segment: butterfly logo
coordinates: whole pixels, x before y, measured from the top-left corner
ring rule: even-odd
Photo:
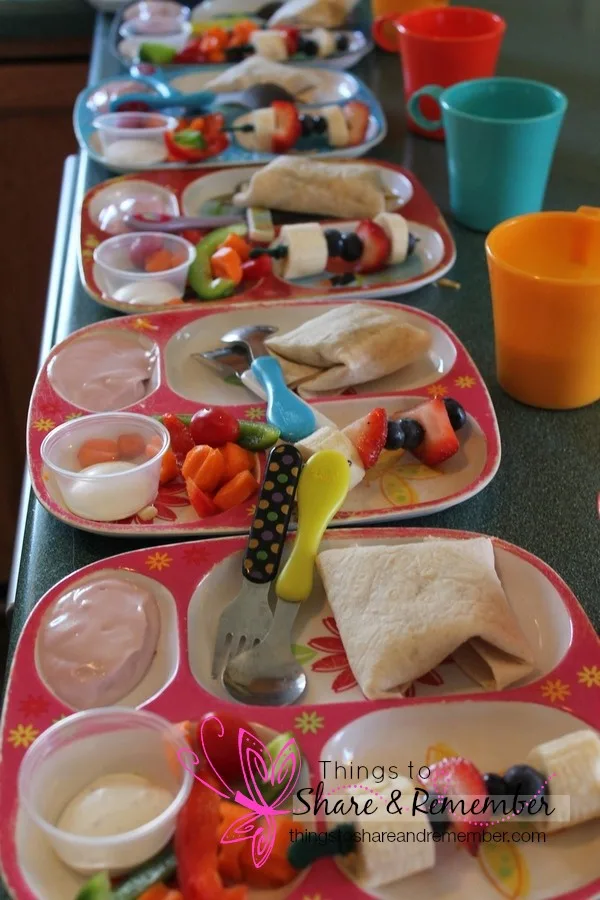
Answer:
[[[192,768],[187,767],[185,756],[191,754],[196,766],[201,762],[192,749],[180,749],[177,754],[180,764],[204,785],[224,799],[232,801],[248,810],[247,815],[242,815],[229,826],[221,837],[222,844],[252,840],[252,856],[255,867],[259,868],[266,863],[273,850],[276,835],[275,820],[277,816],[290,813],[284,807],[287,800],[293,795],[302,767],[302,757],[294,739],[290,738],[273,759],[266,745],[257,737],[243,728],[238,729],[238,749],[245,791],[235,790],[224,780],[206,749],[204,734],[206,727],[210,726],[213,738],[218,727],[218,737],[224,737],[224,728],[217,716],[204,719],[200,729],[199,740],[206,763],[216,778],[218,783],[206,781]],[[276,789],[276,797],[269,805],[264,796],[265,788]]]

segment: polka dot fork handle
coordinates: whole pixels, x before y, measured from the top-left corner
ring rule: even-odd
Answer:
[[[250,529],[249,539],[242,566],[244,577],[255,584],[267,584],[276,578],[289,524],[303,461],[299,451],[292,444],[280,444],[273,449],[269,456],[253,522]]]

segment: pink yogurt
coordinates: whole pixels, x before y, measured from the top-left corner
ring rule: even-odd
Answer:
[[[106,412],[122,409],[140,401],[148,393],[155,362],[156,348],[147,349],[138,341],[116,331],[108,331],[80,338],[69,343],[54,357],[49,366],[48,377],[55,390],[66,400],[83,409],[93,412]]]

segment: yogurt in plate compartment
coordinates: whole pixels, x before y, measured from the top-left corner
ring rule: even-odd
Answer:
[[[132,340],[130,336],[116,331],[90,335],[70,342],[53,358],[48,368],[48,377],[55,390],[66,400],[83,409],[93,412],[106,412],[124,408],[142,400],[149,391],[156,359],[156,346],[143,347],[139,339]]]
[[[160,617],[156,599],[148,588],[129,580],[110,574],[74,588],[55,601],[46,611],[39,629],[36,648],[37,664],[48,687],[59,699],[74,709],[86,709],[116,704],[134,690],[147,673],[156,652],[160,630]]]

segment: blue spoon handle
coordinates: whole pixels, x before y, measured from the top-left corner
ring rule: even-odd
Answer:
[[[211,105],[215,99],[214,93],[204,91],[187,94],[175,93],[167,97],[150,95],[141,93],[135,93],[123,95],[117,98],[111,102],[111,111],[117,110],[125,104],[133,102],[140,102],[146,104],[150,109],[157,110],[173,107],[194,108],[205,108]]]
[[[149,87],[157,92],[160,96],[167,97],[176,96],[179,92],[168,84],[159,74],[147,75],[138,71],[136,66],[131,68],[130,74],[133,79]]]
[[[316,427],[315,415],[311,407],[302,400],[289,389],[285,382],[279,362],[274,358],[266,356],[254,360],[250,368],[265,390],[267,398],[267,421],[279,429],[283,440],[294,442],[300,440],[315,431]]]

